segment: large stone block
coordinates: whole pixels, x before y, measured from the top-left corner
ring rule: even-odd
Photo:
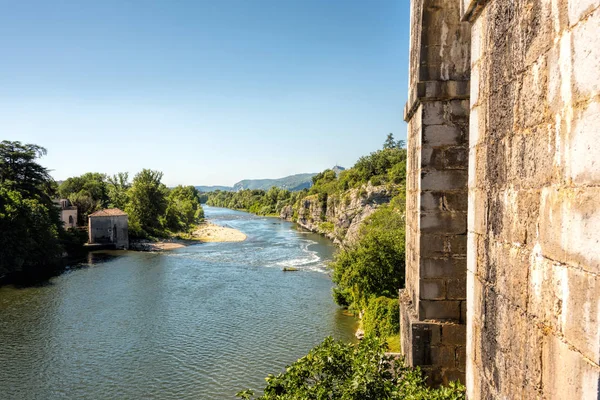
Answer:
[[[585,16],[593,11],[593,10],[598,9],[599,5],[597,0],[568,0],[568,14],[570,27],[574,25],[581,21]]]
[[[566,151],[565,158],[567,179],[571,180],[575,185],[597,185],[600,181],[600,147],[597,142],[600,135],[600,103],[596,102],[592,102],[584,107],[574,118],[573,124],[570,135],[564,135]],[[595,66],[600,71],[600,62]],[[598,56],[600,61],[600,53]]]
[[[578,400],[597,399],[600,392],[600,369],[597,364],[590,363],[578,352],[571,349],[569,345],[565,343],[555,336],[549,336],[544,345],[542,362],[543,368],[543,393],[545,398],[552,399],[567,399]]]
[[[459,127],[446,125],[430,125],[424,127],[423,143],[427,144],[432,147],[445,146],[457,145],[465,143],[465,136]]]
[[[597,228],[600,224],[600,188],[592,187],[577,189],[565,189],[561,190],[551,187],[542,190],[539,227],[539,238],[542,255],[561,262],[579,266],[585,270],[600,274],[600,252],[596,251],[600,243]]]
[[[562,278],[566,273],[565,267],[544,257],[541,252],[541,246],[537,245],[532,251],[529,258],[529,269],[528,312],[545,326],[556,332],[560,331],[559,321],[562,309],[563,296],[562,283]]]
[[[418,313],[419,319],[423,320],[430,319],[442,320],[461,321],[461,301],[453,300],[421,300],[419,303],[419,308]]]
[[[424,278],[462,278],[465,274],[465,260],[447,257],[445,258],[421,258],[421,277]]]
[[[430,300],[442,300],[446,298],[446,279],[420,279],[420,298]]]
[[[567,342],[573,345],[586,357],[595,363],[600,365],[600,277],[574,268],[567,268],[562,277],[561,286],[563,290],[563,298],[560,319],[563,333]]]
[[[597,35],[600,30],[600,8],[597,0],[578,0],[579,3],[595,3],[596,11],[591,14],[588,18],[578,24],[573,30],[573,37],[577,39],[573,44],[573,75],[575,88],[581,97],[588,98],[600,92],[600,52],[596,50],[600,45],[600,37]]]
[[[467,216],[465,212],[430,212],[421,214],[420,225],[422,233],[439,234],[451,234],[466,235],[467,231]]]

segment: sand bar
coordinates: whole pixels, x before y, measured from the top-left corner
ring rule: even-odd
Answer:
[[[187,240],[181,239],[170,239],[163,241],[154,242],[147,240],[132,241],[129,249],[139,251],[160,251],[171,250],[183,247],[200,242],[240,242],[246,240],[247,236],[238,230],[231,228],[225,227],[208,222],[203,222],[192,234],[192,238]]]
[[[197,230],[193,232],[194,238],[203,242],[240,242],[246,240],[247,236],[239,230],[218,225],[209,222],[205,222],[199,226]]]

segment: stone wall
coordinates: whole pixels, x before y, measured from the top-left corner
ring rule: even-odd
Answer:
[[[467,204],[469,89],[469,25],[460,22],[460,4],[447,8],[442,7],[444,2],[439,0],[412,1],[411,49],[409,101],[405,110],[405,119],[408,123],[408,134],[406,258],[406,289],[401,292],[401,342],[408,364],[422,367],[433,384],[459,379],[464,381],[465,363]]]
[[[542,398],[599,399],[600,316],[600,145],[600,2],[596,0],[499,0],[463,2],[464,17],[472,23],[469,203],[467,383],[469,398]]]
[[[402,347],[409,363],[423,366],[432,383],[444,382],[465,370],[469,399],[491,398],[600,399],[600,133],[600,0],[412,0],[411,47],[409,100],[405,111],[408,124],[407,215],[407,255],[406,290],[400,292]],[[468,196],[465,183],[458,177],[468,165]],[[468,231],[466,247],[462,240],[466,225]],[[463,97],[462,87],[468,87],[470,96]],[[468,161],[463,155],[468,146]],[[471,52],[463,50],[466,42]]]
[[[117,216],[89,216],[89,243],[114,243],[117,249],[129,249],[128,224],[128,215],[119,215]]]

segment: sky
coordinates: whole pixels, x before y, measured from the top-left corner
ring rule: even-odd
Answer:
[[[49,152],[40,161],[58,181],[87,172],[117,173],[125,170],[132,176],[144,167],[163,171],[166,185],[230,185],[242,179],[277,178],[296,173],[319,172],[336,164],[350,168],[359,157],[379,149],[390,131],[399,139],[407,137],[402,115],[407,96],[409,35],[409,0],[124,0],[0,1],[0,140],[15,140],[44,146]]]

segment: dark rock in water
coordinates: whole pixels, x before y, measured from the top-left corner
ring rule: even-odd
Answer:
[[[285,267],[284,266],[283,271],[286,272],[298,271],[298,268],[292,267]]]

